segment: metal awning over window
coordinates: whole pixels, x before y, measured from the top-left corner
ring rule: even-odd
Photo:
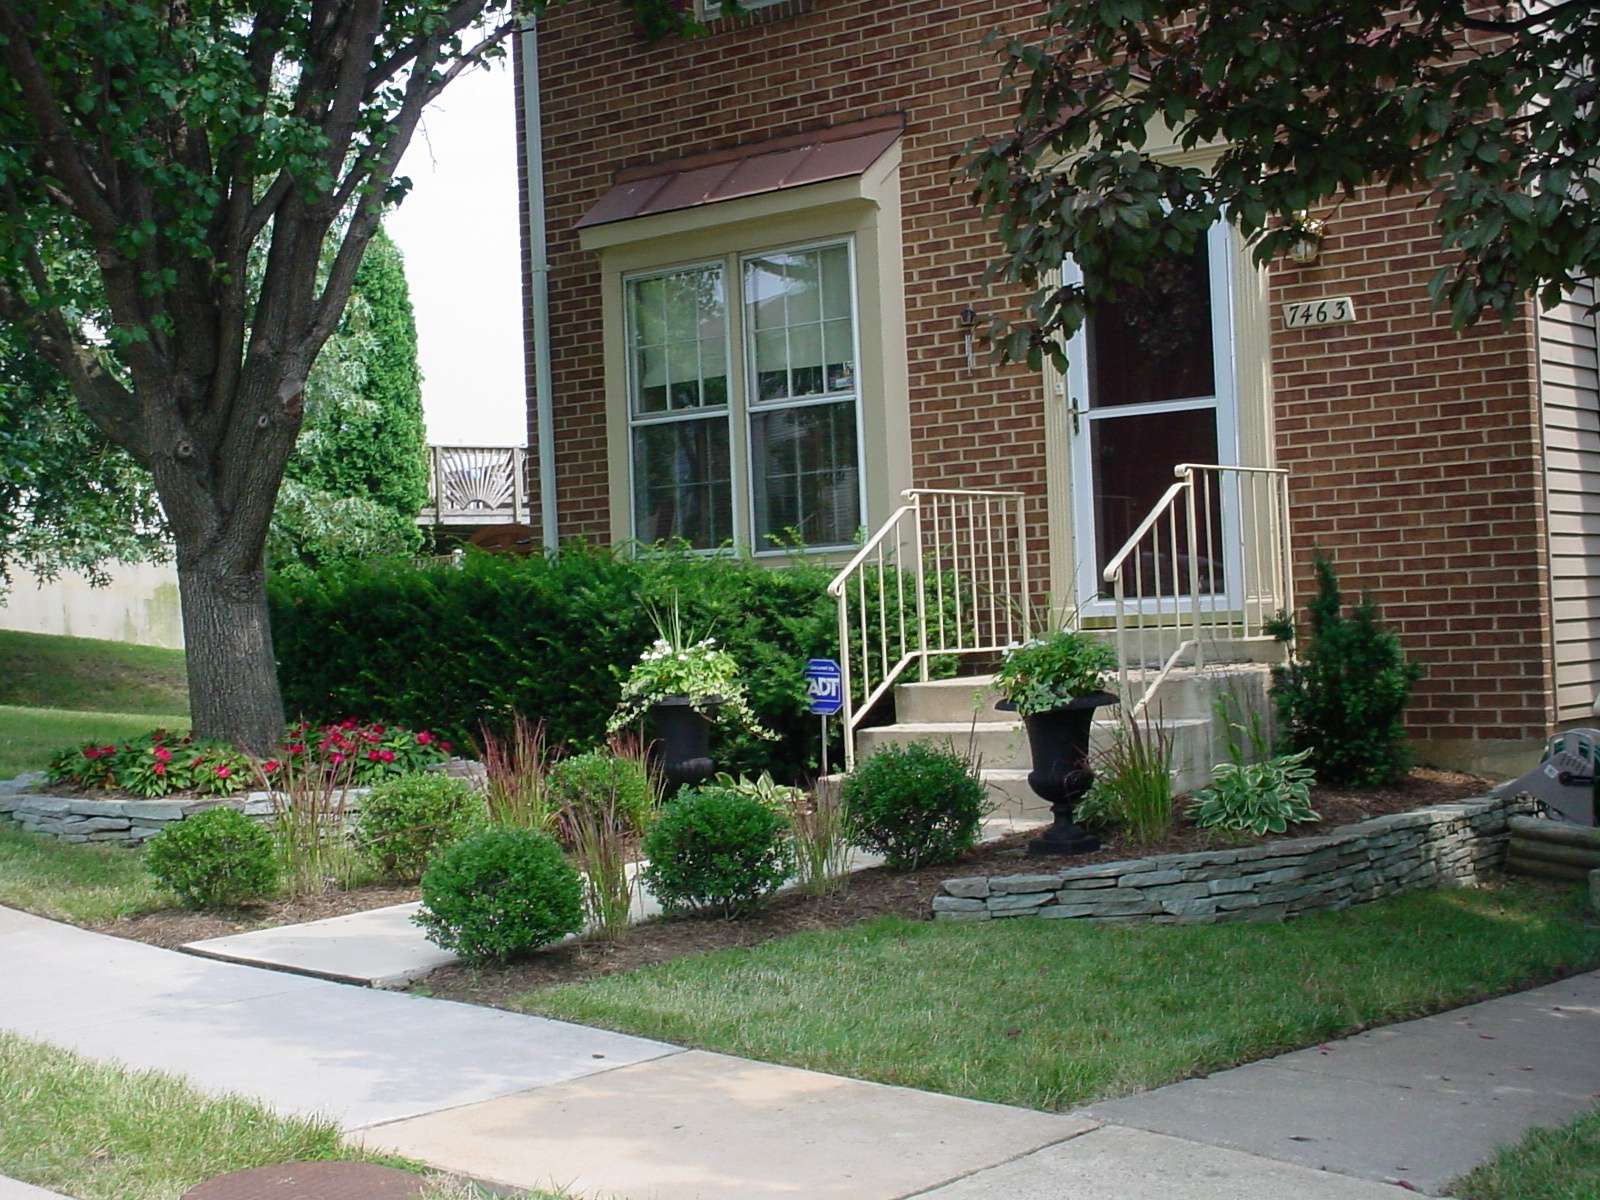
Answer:
[[[614,186],[601,196],[578,223],[580,229],[864,174],[895,142],[903,130],[903,117],[895,115],[835,126],[815,132],[760,142],[619,172]]]

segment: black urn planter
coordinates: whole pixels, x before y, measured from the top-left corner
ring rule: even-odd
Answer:
[[[660,770],[667,781],[675,787],[701,783],[714,774],[714,763],[708,752],[712,718],[695,707],[687,696],[672,696],[655,702],[649,710],[655,739],[651,748],[652,755],[658,756]],[[705,709],[713,709],[722,702],[711,697],[700,702]]]
[[[1095,709],[1118,702],[1116,695],[1098,691],[1075,699],[1062,708],[1023,716],[1030,746],[1032,765],[1027,781],[1034,792],[1049,803],[1055,820],[1041,835],[1029,843],[1030,855],[1069,855],[1093,852],[1101,847],[1100,840],[1073,821],[1075,805],[1090,788],[1095,776],[1086,763]]]

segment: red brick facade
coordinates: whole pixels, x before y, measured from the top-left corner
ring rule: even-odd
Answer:
[[[913,479],[918,486],[1004,487],[1029,493],[1039,580],[1046,552],[1045,429],[1040,379],[1027,369],[967,368],[958,315],[969,304],[986,313],[1011,302],[981,282],[993,245],[952,166],[967,139],[1005,126],[994,57],[981,40],[1003,18],[1025,28],[1033,8],[992,0],[788,0],[754,19],[687,43],[646,44],[615,2],[556,7],[540,22],[540,43],[560,535],[605,539],[609,529],[600,282],[597,257],[580,249],[574,227],[619,169],[885,114],[903,113],[901,183]],[[1535,356],[1531,321],[1459,337],[1427,301],[1426,286],[1439,261],[1428,209],[1413,196],[1345,202],[1332,216],[1324,254],[1316,268],[1275,271],[1270,283],[1272,407],[1278,463],[1291,469],[1298,558],[1315,546],[1332,551],[1349,588],[1372,587],[1414,657],[1428,667],[1412,720],[1418,736],[1441,739],[1524,739],[1541,736],[1551,720],[1551,655]],[[1361,320],[1329,330],[1286,332],[1278,313],[1288,299],[1351,294]],[[529,333],[530,445],[536,444]]]

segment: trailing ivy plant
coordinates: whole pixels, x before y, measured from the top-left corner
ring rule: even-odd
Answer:
[[[1075,699],[1105,690],[1109,673],[1116,668],[1115,654],[1110,646],[1081,632],[1058,630],[1007,650],[994,682],[995,689],[1024,716],[1060,709]]]
[[[1319,554],[1314,561],[1318,592],[1308,606],[1308,636],[1298,654],[1273,670],[1273,697],[1283,737],[1290,749],[1309,755],[1309,764],[1323,781],[1338,786],[1379,786],[1404,775],[1412,762],[1402,716],[1422,668],[1406,659],[1397,636],[1380,624],[1377,603],[1367,594],[1346,614],[1333,563]]]

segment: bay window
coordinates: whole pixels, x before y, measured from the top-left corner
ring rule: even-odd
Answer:
[[[820,549],[850,545],[862,524],[859,358],[853,244],[849,240],[732,256],[727,260],[631,276],[624,279],[629,371],[633,537],[644,543],[680,539],[700,550],[736,541],[759,553],[796,543]],[[736,266],[742,286],[742,304],[731,314],[725,281]],[[743,374],[731,383],[732,347],[739,342]],[[748,510],[736,521],[734,495],[748,497]],[[734,454],[729,433],[740,440]]]

